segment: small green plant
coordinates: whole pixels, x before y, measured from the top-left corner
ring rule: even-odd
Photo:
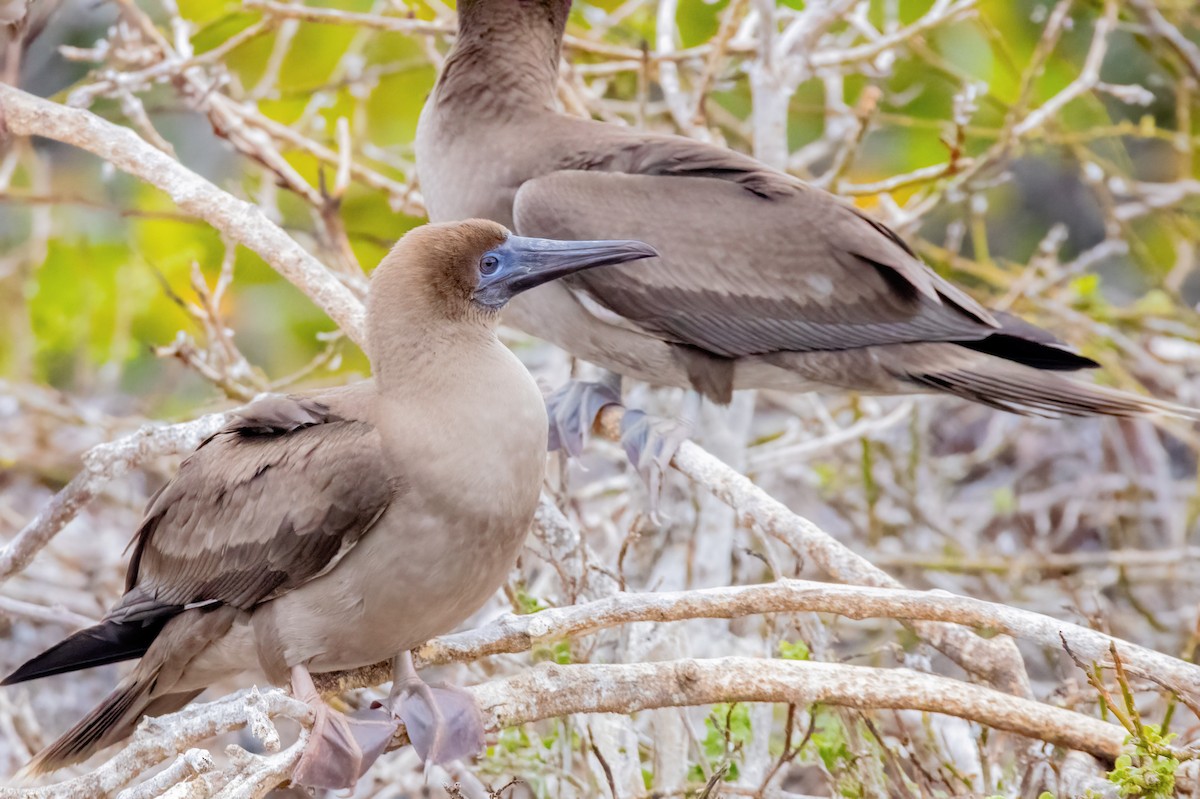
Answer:
[[[838,795],[847,799],[860,799],[864,794],[863,782],[855,771],[859,758],[852,749],[849,732],[839,715],[831,709],[820,705],[814,705],[810,711],[815,719],[811,742],[820,760],[834,780],[834,788]]]
[[[1101,280],[1098,274],[1088,274],[1077,277],[1070,281],[1070,288],[1073,294],[1073,306],[1099,320],[1107,320],[1112,318],[1112,308],[1106,299],[1101,289]]]
[[[1163,726],[1144,723],[1134,700],[1133,690],[1115,643],[1110,645],[1111,668],[1119,690],[1120,702],[1105,685],[1101,665],[1094,663],[1087,667],[1066,645],[1066,652],[1084,672],[1090,684],[1097,692],[1101,701],[1101,708],[1110,712],[1128,732],[1125,742],[1125,751],[1116,760],[1113,768],[1108,774],[1108,780],[1116,786],[1120,796],[1144,799],[1168,799],[1174,795],[1175,773],[1180,764],[1179,755],[1169,744],[1177,735],[1163,731]]]
[[[534,663],[551,662],[561,665],[569,665],[573,662],[571,651],[570,641],[564,639],[550,644],[536,644],[531,650],[531,655]]]
[[[1158,725],[1143,724],[1139,736],[1129,735],[1126,739],[1126,745],[1130,750],[1118,757],[1113,768],[1108,774],[1109,781],[1116,785],[1120,796],[1148,799],[1167,799],[1174,795],[1175,774],[1180,762],[1169,747],[1169,742],[1177,736],[1173,733],[1163,733]]]
[[[536,597],[529,593],[523,581],[519,581],[510,587],[508,593],[515,612],[519,615],[535,614],[549,607]]]
[[[733,782],[739,777],[738,763],[732,759],[751,740],[751,724],[748,706],[742,704],[717,704],[705,721],[707,733],[703,746],[706,756],[710,763],[719,763],[725,770],[723,780]],[[691,768],[690,778],[696,781],[704,781],[704,771],[698,763]]]
[[[994,512],[998,515],[1009,515],[1015,512],[1017,507],[1017,502],[1015,493],[1012,487],[1008,486],[1004,486],[996,489],[992,492],[992,503]]]

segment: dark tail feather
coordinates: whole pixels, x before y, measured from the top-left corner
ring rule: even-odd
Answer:
[[[106,621],[76,633],[27,662],[3,680],[0,685],[7,685],[48,676],[141,657],[148,649],[169,617],[161,616],[142,621],[128,622]]]
[[[52,744],[36,755],[32,761],[21,770],[21,776],[37,776],[85,760],[96,752],[129,737],[143,716],[170,713],[183,707],[203,689],[151,698],[149,692],[156,674],[145,676],[136,672],[124,681],[84,718]]]
[[[991,335],[979,341],[957,342],[960,346],[1045,371],[1074,371],[1095,368],[1100,364],[1059,345],[1035,341],[1018,336],[1000,333]]]
[[[1120,417],[1169,416],[1200,421],[1200,410],[1079,381],[1032,367],[998,360],[990,360],[976,368],[966,366],[906,374],[906,378],[926,388],[952,394],[1005,411],[1034,416],[1083,416],[1104,415]]]
[[[1074,352],[1064,343],[1047,331],[1008,313],[993,312],[1001,328],[995,333],[977,341],[957,342],[959,346],[1043,370],[1058,371],[1072,371],[1094,368],[1100,365],[1091,359]]]

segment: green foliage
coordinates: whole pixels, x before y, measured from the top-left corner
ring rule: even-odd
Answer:
[[[45,261],[34,275],[28,306],[29,320],[34,336],[37,374],[47,383],[87,390],[98,366],[105,364],[124,367],[136,361],[152,358],[147,344],[168,342],[187,321],[173,304],[155,305],[162,292],[153,270],[123,243],[99,241],[75,241],[51,240]]]
[[[546,775],[553,772],[551,751],[559,744],[568,724],[565,720],[557,720],[547,725],[525,725],[501,730],[496,743],[488,747],[484,757],[480,759],[479,770],[482,775],[507,779],[518,773],[523,782],[527,783],[535,795],[541,797],[546,796]],[[571,748],[578,750],[583,743],[577,733],[572,732],[570,739]],[[543,735],[539,735],[539,730],[545,731]]]
[[[814,731],[811,737],[811,744],[821,762],[834,780],[833,787],[837,795],[849,799],[861,799],[865,794],[864,784],[856,770],[860,766],[872,768],[872,764],[862,764],[851,746],[850,734],[837,711],[821,705],[815,705],[810,710],[814,717]],[[875,764],[882,769],[882,760]]]
[[[549,645],[543,644],[535,645],[531,651],[531,657],[535,663],[551,662],[561,665],[568,665],[573,662],[571,652],[570,641],[562,640]]]
[[[1116,785],[1120,795],[1124,797],[1140,797],[1144,799],[1167,799],[1174,795],[1175,773],[1180,763],[1168,746],[1177,735],[1173,733],[1163,733],[1159,725],[1142,725],[1140,736],[1129,736],[1126,740],[1127,751],[1118,757],[1113,768],[1108,774],[1109,781]]]
[[[827,462],[814,462],[810,467],[818,481],[818,485],[824,494],[829,495],[837,492],[845,481],[844,475],[835,465]]]
[[[1070,285],[1073,296],[1073,303],[1076,308],[1098,319],[1107,318],[1111,313],[1111,309],[1101,290],[1101,275],[1092,273],[1079,276],[1071,280]]]
[[[781,641],[779,645],[779,655],[782,659],[789,660],[806,661],[811,659],[811,653],[807,644],[803,641],[790,642],[788,641]]]
[[[526,615],[536,613],[549,607],[536,597],[529,593],[523,581],[519,581],[512,587],[511,597],[515,612],[519,615]]]
[[[489,755],[493,754],[498,750],[511,754],[515,754],[531,748],[531,741],[524,725],[520,726],[502,729],[499,734],[497,744],[493,747],[489,747]]]
[[[1007,515],[1013,513],[1016,509],[1016,496],[1012,486],[1004,486],[996,489],[992,492],[992,503],[996,515]]]
[[[727,782],[736,781],[740,772],[737,761],[733,759],[751,739],[752,732],[748,705],[740,703],[715,705],[705,721],[707,733],[702,746],[711,770],[721,766],[728,766],[723,778]],[[688,776],[695,781],[704,781],[704,769],[698,764],[694,764]]]
[[[816,717],[813,734],[811,739],[818,755],[827,770],[835,774],[853,761],[854,755],[850,747],[846,729],[840,718],[820,706],[814,706],[812,711]]]
[[[1175,302],[1166,292],[1160,289],[1152,289],[1136,301],[1130,309],[1130,313],[1135,316],[1154,317],[1169,316],[1174,310]]]

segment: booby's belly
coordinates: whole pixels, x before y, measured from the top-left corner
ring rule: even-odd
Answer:
[[[480,608],[502,584],[517,557],[527,531],[525,527],[460,530],[446,529],[435,519],[416,520],[410,517],[390,524],[386,518],[331,573],[270,603],[254,616],[260,640],[277,635],[277,654],[269,644],[263,655],[270,659],[280,657],[287,666],[306,664],[314,672],[355,668],[384,660],[440,634],[450,632]],[[405,544],[420,540],[421,546]]]
[[[391,658],[434,637],[452,631],[484,605],[505,580],[523,544],[526,528],[493,529],[468,535],[430,526],[407,525],[406,535],[375,535],[388,531],[376,528],[336,566],[330,573],[261,606],[237,620],[223,637],[205,648],[186,668],[172,690],[196,689],[239,673],[257,662],[272,683],[285,684],[290,667],[304,664],[314,673],[358,668]],[[406,547],[404,542],[422,534],[443,543],[420,548]]]

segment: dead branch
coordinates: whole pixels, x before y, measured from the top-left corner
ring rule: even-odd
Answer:
[[[698,618],[729,618],[768,613],[810,612],[831,613],[854,619],[886,618],[949,623],[1000,633],[1056,650],[1064,639],[1080,657],[1101,662],[1115,645],[1127,664],[1155,676],[1181,694],[1195,693],[1200,685],[1200,666],[1076,625],[1030,611],[943,592],[828,584],[797,580],[782,580],[761,585],[724,587],[681,592],[623,593],[586,604],[547,609],[536,614],[506,617],[479,629],[434,639],[420,650],[419,659],[428,665],[465,660],[496,654],[526,651],[539,642],[549,642],[596,632],[609,627],[641,621],[667,622]],[[360,686],[339,681],[341,689]]]
[[[1124,729],[1080,714],[942,677],[899,669],[884,669],[819,662],[723,658],[639,664],[562,666],[544,664],[503,680],[471,689],[496,728],[573,713],[586,712],[632,713],[656,707],[712,704],[722,702],[822,703],[861,709],[911,709],[952,715],[1105,758],[1114,758],[1122,748]]]

